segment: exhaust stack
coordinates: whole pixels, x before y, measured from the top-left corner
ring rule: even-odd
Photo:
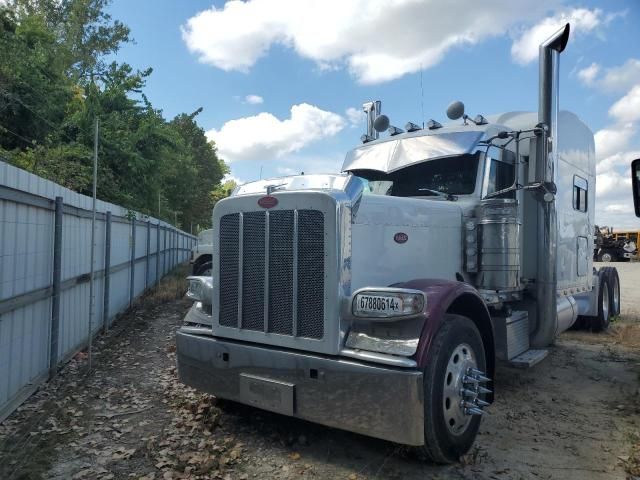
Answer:
[[[544,131],[537,138],[536,150],[535,181],[542,182],[555,193],[555,183],[557,172],[557,142],[559,99],[559,58],[568,43],[570,28],[568,23],[539,46],[539,101],[538,120]],[[557,250],[557,221],[555,203],[555,195],[550,195],[540,191],[537,196],[537,221],[538,229],[536,282],[537,316],[536,328],[531,336],[531,344],[533,348],[540,348],[553,343],[558,325],[557,298],[557,274],[556,270]]]

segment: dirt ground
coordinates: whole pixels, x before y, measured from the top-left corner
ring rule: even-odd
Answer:
[[[605,335],[574,331],[563,334],[546,360],[530,371],[501,367],[497,375],[497,398],[483,422],[475,448],[458,465],[438,466],[422,462],[411,450],[393,444],[242,406],[218,404],[215,399],[180,385],[176,380],[174,334],[190,304],[165,291],[151,296],[118,322],[113,330],[97,339],[93,359],[94,371],[86,376],[87,354],[78,354],[50,384],[46,385],[0,426],[0,479],[165,479],[188,478],[257,479],[485,479],[625,479],[640,475],[640,309],[627,310]],[[639,300],[640,263],[622,271],[623,306]]]

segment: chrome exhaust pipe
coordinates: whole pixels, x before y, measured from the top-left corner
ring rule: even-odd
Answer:
[[[536,153],[535,180],[551,188],[553,195],[544,195],[542,191],[537,194],[538,207],[537,212],[538,231],[536,284],[537,322],[530,340],[532,348],[544,347],[554,342],[558,324],[557,299],[557,220],[555,204],[555,189],[557,170],[557,125],[559,105],[559,56],[568,43],[570,28],[568,23],[539,46],[539,99],[538,122],[543,131],[537,136]]]

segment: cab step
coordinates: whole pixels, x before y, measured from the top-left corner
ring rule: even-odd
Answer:
[[[509,360],[509,365],[519,368],[528,368],[532,367],[542,361],[549,354],[549,350],[543,349],[530,349]]]

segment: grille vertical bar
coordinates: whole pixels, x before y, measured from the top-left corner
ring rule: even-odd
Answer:
[[[219,321],[221,325],[234,327],[237,326],[238,312],[239,261],[240,255],[239,248],[240,244],[239,240],[240,228],[239,214],[230,214],[222,217],[220,224],[220,241],[219,245],[220,251],[219,279],[220,291],[220,317]]]
[[[268,332],[289,335],[293,335],[293,331],[294,279],[293,273],[295,262],[294,247],[294,212],[290,210],[270,211],[269,224],[269,318]]]
[[[297,277],[298,283],[297,320],[297,336],[320,339],[324,336],[324,259],[325,255],[324,248],[325,239],[324,228],[324,216],[322,212],[315,210],[298,210],[298,268]]]
[[[248,212],[243,214],[243,272],[242,295],[242,316],[241,329],[264,331],[264,309],[265,265],[265,212]]]
[[[264,298],[269,299],[269,290],[270,286],[269,282],[270,254],[270,212],[266,210],[265,215],[265,254],[264,269],[265,267],[264,276]],[[263,328],[265,333],[268,333],[269,323],[269,301],[265,301],[263,304]]]

